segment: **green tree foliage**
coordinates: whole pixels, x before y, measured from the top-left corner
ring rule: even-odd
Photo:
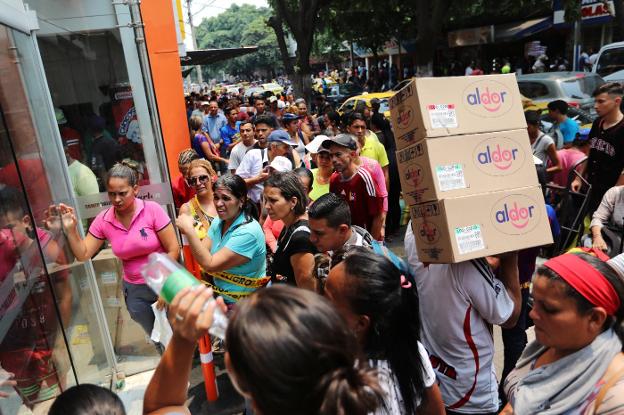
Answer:
[[[252,5],[234,5],[219,15],[202,21],[196,29],[197,42],[199,49],[222,48],[229,48],[245,46],[258,46],[257,52],[204,67],[204,74],[213,77],[220,78],[220,71],[240,77],[251,78],[255,70],[265,70],[272,74],[282,69],[275,33],[266,23],[271,15],[271,10],[267,8],[258,8]]]

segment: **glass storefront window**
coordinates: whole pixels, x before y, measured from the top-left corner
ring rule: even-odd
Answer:
[[[76,206],[83,233],[97,213],[110,206],[104,187],[104,172],[115,162],[127,158],[137,165],[141,175],[141,197],[167,205],[171,203],[169,185],[163,182],[166,169],[159,147],[155,111],[148,106],[148,91],[139,54],[143,45],[137,43],[129,8],[125,4],[95,0],[29,0],[29,9],[35,11],[40,29],[30,35],[0,25],[0,259],[0,391],[9,393],[9,398],[0,400],[1,414],[45,413],[52,397],[75,383],[94,383],[109,387],[114,386],[116,373],[123,372],[127,375],[154,368],[159,358],[157,350],[127,312],[122,291],[123,272],[120,262],[106,245],[91,261],[75,261],[63,232],[46,211],[53,204],[64,203]],[[17,385],[4,383],[7,372],[14,373]]]

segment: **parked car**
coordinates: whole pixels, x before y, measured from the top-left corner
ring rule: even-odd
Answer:
[[[337,111],[341,116],[352,111],[356,108],[362,103],[371,109],[371,105],[370,101],[375,98],[380,99],[380,112],[383,113],[386,118],[390,118],[389,100],[395,93],[394,91],[375,93],[367,93],[349,98],[343,104]]]
[[[337,106],[341,105],[345,100],[351,97],[359,95],[363,93],[363,88],[355,84],[351,83],[347,83],[343,84],[336,84],[330,88],[326,98],[327,102],[331,103],[332,105]]]
[[[594,90],[605,82],[598,74],[582,72],[545,72],[518,76],[518,83],[521,94],[536,103],[544,102],[548,102],[559,99],[566,101],[572,106],[578,107],[590,113],[596,112],[593,107],[594,101],[592,94]]]
[[[595,63],[592,68],[592,73],[595,73],[602,77],[606,82],[619,82],[624,81],[624,42],[615,42],[602,47],[598,53],[598,56]]]
[[[282,86],[277,83],[264,83],[266,84],[262,84],[262,88],[266,91],[270,92],[274,95],[282,94],[281,93],[285,90]]]

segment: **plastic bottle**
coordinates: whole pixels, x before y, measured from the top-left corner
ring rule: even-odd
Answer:
[[[141,271],[146,283],[149,287],[169,304],[170,304],[179,291],[187,287],[193,287],[203,284],[198,280],[184,268],[166,255],[161,253],[151,253],[148,258],[148,262]],[[214,313],[213,322],[209,330],[209,333],[224,340],[228,321],[221,309],[217,307]],[[214,299],[210,298],[203,307],[205,309]]]

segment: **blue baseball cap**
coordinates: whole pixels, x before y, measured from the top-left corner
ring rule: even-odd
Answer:
[[[297,120],[301,118],[301,117],[292,113],[285,113],[282,118],[282,121],[287,122]]]
[[[268,138],[268,142],[270,143],[275,142],[279,142],[287,144],[293,146],[297,146],[297,143],[293,142],[291,139],[289,134],[284,130],[274,130],[269,134]]]

